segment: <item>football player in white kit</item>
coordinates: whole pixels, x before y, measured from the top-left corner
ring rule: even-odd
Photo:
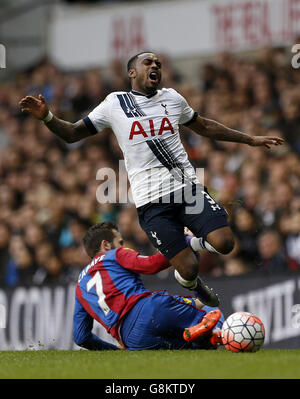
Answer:
[[[217,122],[202,117],[190,107],[185,99],[172,88],[159,89],[162,65],[156,54],[149,52],[144,52],[131,57],[127,66],[132,89],[130,92],[113,92],[82,120],[72,123],[59,119],[52,114],[43,96],[27,96],[19,102],[22,110],[43,121],[52,132],[70,144],[95,134],[108,127],[112,129],[123,152],[133,197],[138,213],[140,224],[155,247],[168,258],[175,269],[175,277],[182,286],[194,291],[201,301],[210,306],[218,306],[219,302],[218,296],[206,286],[199,276],[199,256],[195,256],[199,250],[204,249],[222,254],[229,254],[234,246],[234,238],[227,221],[227,213],[221,205],[217,204],[207,191],[198,181],[194,170],[182,145],[179,134],[179,124],[186,125],[197,134],[217,140],[242,143],[252,146],[264,146],[269,148],[273,145],[280,145],[284,141],[280,138],[265,136],[251,136],[229,128]],[[187,237],[184,233],[184,227],[188,227],[195,237]],[[190,206],[194,207],[194,211],[187,211]],[[196,201],[201,197],[202,201]]]

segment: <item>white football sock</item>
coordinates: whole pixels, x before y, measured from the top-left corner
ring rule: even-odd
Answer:
[[[195,289],[197,285],[197,278],[196,278],[193,280],[187,280],[183,279],[177,270],[175,270],[174,274],[175,278],[179,283],[181,285],[186,288],[191,289]]]
[[[202,238],[193,237],[190,242],[190,244],[191,248],[195,251],[206,250],[210,252],[218,253],[220,254],[216,249],[201,237]]]

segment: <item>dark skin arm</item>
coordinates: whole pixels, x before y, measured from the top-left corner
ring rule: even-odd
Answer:
[[[217,140],[235,142],[247,144],[253,146],[264,146],[269,148],[273,145],[279,145],[284,142],[283,138],[264,136],[251,136],[229,128],[215,121],[198,116],[195,122],[191,123],[189,126],[194,132],[200,135]],[[65,121],[53,116],[52,120],[47,123],[47,127],[55,134],[66,142],[71,143],[79,141],[84,138],[89,137],[90,133],[82,119],[75,123],[72,123]],[[42,120],[47,116],[49,109],[47,104],[43,96],[39,94],[38,98],[31,96],[27,96],[19,102],[22,112],[26,112],[29,113],[36,118]]]
[[[279,145],[283,144],[284,140],[278,137],[262,136],[252,136],[227,127],[213,120],[208,119],[198,116],[194,122],[189,125],[189,128],[199,135],[221,141],[226,141],[247,144],[251,146],[264,146],[270,149],[272,145]]]
[[[55,134],[62,139],[68,143],[73,143],[90,136],[90,133],[84,122],[81,120],[75,123],[65,121],[53,116],[53,118],[46,124],[49,129]],[[37,98],[31,96],[27,96],[19,102],[22,112],[26,112],[30,114],[37,119],[42,120],[48,115],[49,109],[44,97],[40,94]]]

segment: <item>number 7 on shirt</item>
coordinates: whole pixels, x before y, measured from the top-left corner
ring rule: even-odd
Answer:
[[[87,291],[91,291],[90,290],[94,285],[98,296],[98,303],[100,307],[106,316],[109,313],[110,309],[106,303],[105,300],[105,295],[103,291],[103,288],[102,279],[99,271],[96,271],[94,275],[87,283]]]

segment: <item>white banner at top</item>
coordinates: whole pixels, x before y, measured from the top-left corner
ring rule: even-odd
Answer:
[[[76,69],[107,65],[112,59],[127,59],[132,55],[140,51],[149,50],[156,52],[162,52],[172,57],[178,57],[204,55],[209,55],[225,50],[229,51],[248,50],[264,46],[285,45],[292,45],[300,31],[300,0],[212,0],[192,1],[186,1],[136,3],[124,5],[116,5],[107,7],[95,6],[90,7],[78,6],[58,7],[50,25],[48,49],[50,57],[62,67]]]

